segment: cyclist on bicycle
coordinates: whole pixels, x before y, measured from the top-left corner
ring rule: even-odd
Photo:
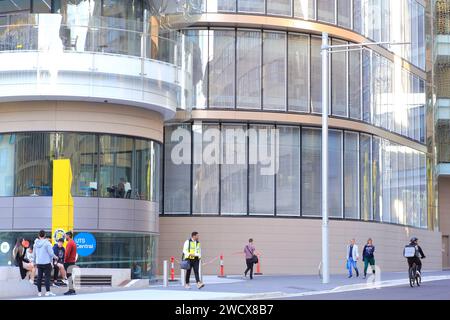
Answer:
[[[417,270],[420,275],[422,266],[421,259],[422,259],[426,258],[422,250],[422,249],[418,244],[418,240],[420,240],[416,237],[412,237],[410,241],[410,242],[409,246],[414,247],[415,247],[415,252],[416,252],[414,257],[408,257],[407,259],[409,267],[410,268],[412,267],[414,263],[416,264],[417,268]]]

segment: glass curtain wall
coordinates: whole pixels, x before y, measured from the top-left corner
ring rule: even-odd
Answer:
[[[321,128],[288,125],[223,123],[196,123],[191,126],[187,124],[170,124],[166,128],[165,169],[165,214],[243,216],[321,217]],[[331,129],[329,137],[329,212],[331,218],[382,222],[427,228],[426,155],[416,150],[400,145],[379,137],[352,131]],[[191,148],[195,155],[190,166]],[[188,143],[192,134],[193,144]]]
[[[311,113],[320,114],[322,109],[321,37],[311,35],[264,30],[210,28],[209,30],[189,30],[185,32],[197,45],[196,55],[197,67],[194,73],[194,106],[198,109],[240,109]],[[330,57],[330,91],[331,115],[338,117],[359,120],[423,143],[425,138],[425,118],[426,108],[425,81],[402,67],[398,61],[392,61],[368,49],[335,54]],[[330,44],[341,45],[347,42],[332,38]]]

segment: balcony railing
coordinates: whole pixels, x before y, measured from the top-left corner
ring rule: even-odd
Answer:
[[[7,86],[0,90],[0,99],[9,96],[11,85],[29,84],[33,86],[32,94],[24,91],[23,95],[70,96],[69,87],[79,86],[79,91],[72,94],[79,97],[87,96],[96,99],[109,99],[122,102],[128,100],[128,95],[139,105],[152,104],[154,98],[157,104],[166,105],[173,109],[189,109],[192,67],[192,46],[180,32],[166,32],[162,34],[157,25],[115,18],[93,17],[86,19],[69,18],[59,14],[29,14],[7,19],[8,25],[0,25],[0,84]],[[12,93],[12,97],[19,95],[20,91]],[[122,92],[122,97],[114,96]],[[15,100],[11,97],[5,100]],[[117,92],[113,88],[122,90]]]

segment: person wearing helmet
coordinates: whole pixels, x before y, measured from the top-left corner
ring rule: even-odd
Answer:
[[[409,267],[410,268],[412,267],[413,263],[416,263],[418,272],[421,273],[422,263],[421,264],[421,259],[427,258],[426,257],[423,252],[422,248],[418,245],[418,240],[420,240],[416,237],[412,237],[410,240],[410,242],[409,246],[414,246],[416,250],[416,253],[414,257],[407,258]]]

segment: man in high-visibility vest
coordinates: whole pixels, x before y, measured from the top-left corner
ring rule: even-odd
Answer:
[[[201,262],[201,248],[199,240],[199,236],[198,232],[192,232],[191,238],[185,241],[183,249],[183,259],[188,260],[190,265],[190,268],[186,270],[185,289],[190,289],[191,288],[189,283],[190,281],[191,270],[194,269],[194,272],[197,284],[197,288],[200,289],[205,286],[200,279],[199,270],[199,266]]]

